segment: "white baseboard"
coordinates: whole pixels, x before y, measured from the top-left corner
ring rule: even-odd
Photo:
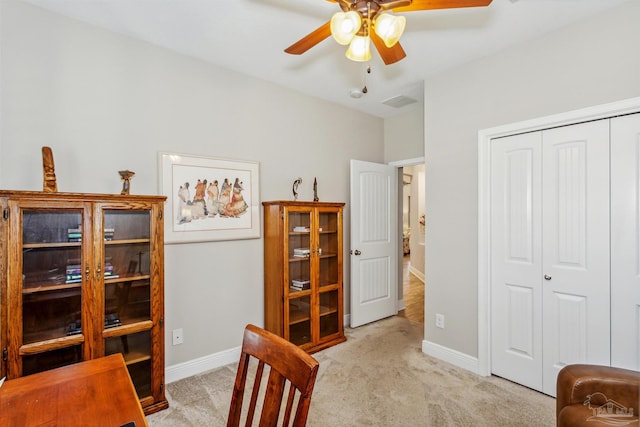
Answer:
[[[405,304],[404,299],[399,299],[397,305],[397,311],[400,311],[406,309],[406,308]]]
[[[166,367],[165,372],[165,381],[167,384],[214,369],[238,362],[241,351],[241,346],[227,350],[174,365]]]
[[[453,365],[468,370],[481,376],[477,358],[443,346],[423,339],[422,348],[423,353],[444,361]]]
[[[424,273],[418,270],[414,267],[410,265],[409,268],[409,272],[415,276],[417,278],[424,283],[425,283],[425,277]]]

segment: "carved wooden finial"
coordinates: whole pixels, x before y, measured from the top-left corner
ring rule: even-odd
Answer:
[[[58,192],[57,187],[53,154],[51,148],[43,145],[42,149],[43,171],[43,192]]]

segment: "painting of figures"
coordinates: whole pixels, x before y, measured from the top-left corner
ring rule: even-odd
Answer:
[[[259,170],[258,163],[169,153],[160,153],[160,181],[161,191],[167,198],[167,205],[165,209],[165,243],[183,243],[201,241],[259,238]]]

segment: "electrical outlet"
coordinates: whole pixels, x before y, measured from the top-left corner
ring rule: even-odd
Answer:
[[[172,344],[175,346],[183,343],[183,328],[172,330],[173,334]]]
[[[435,317],[435,323],[436,327],[444,329],[445,327],[445,318],[443,314],[441,314],[437,313]]]

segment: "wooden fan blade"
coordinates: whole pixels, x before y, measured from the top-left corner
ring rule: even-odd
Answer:
[[[488,6],[493,0],[413,0],[409,6],[398,7],[393,9],[394,12],[405,12],[427,10],[457,8],[476,7],[481,7]]]
[[[374,44],[378,52],[386,65],[389,65],[397,62],[405,58],[406,54],[399,42],[398,42],[390,48],[385,45],[383,40],[374,32],[370,33],[370,37]]]
[[[331,35],[330,25],[330,21],[329,21],[309,34],[290,46],[284,50],[286,53],[298,55],[304,53],[309,49],[313,47]]]

